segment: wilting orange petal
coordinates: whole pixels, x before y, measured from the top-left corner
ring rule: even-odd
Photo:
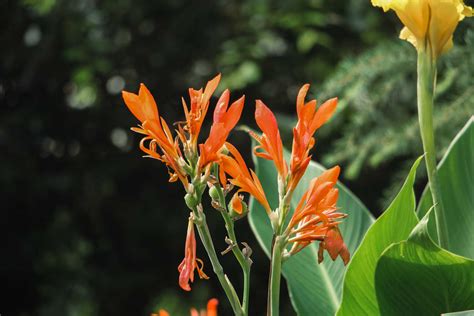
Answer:
[[[320,262],[323,260],[322,249],[326,249],[330,256],[333,261],[337,259],[338,256],[340,256],[346,266],[350,259],[350,254],[344,242],[341,234],[338,228],[336,226],[335,228],[329,229],[325,237],[323,242],[320,243],[320,248],[318,252],[318,261]]]
[[[207,277],[202,270],[203,264],[202,260],[196,258],[196,242],[194,230],[194,223],[189,219],[185,247],[185,257],[178,267],[179,274],[179,284],[182,289],[186,291],[190,291],[191,289],[189,283],[194,281],[194,270],[197,268],[200,278],[207,278]],[[197,264],[200,263],[201,267]]]

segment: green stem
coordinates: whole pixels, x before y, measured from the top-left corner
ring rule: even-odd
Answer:
[[[422,141],[425,154],[425,161],[431,193],[433,199],[438,239],[440,246],[444,248],[448,248],[449,242],[446,215],[439,186],[437,170],[435,142],[435,138],[433,124],[433,99],[436,77],[436,60],[431,56],[430,49],[426,49],[418,52],[418,81],[417,85],[418,103],[418,114]]]
[[[220,283],[223,288],[226,295],[231,305],[235,315],[243,315],[238,295],[236,293],[234,288],[225,274],[219,260],[213,244],[211,235],[207,224],[206,219],[204,212],[200,211],[197,208],[192,211],[198,218],[195,222],[197,227],[200,238],[205,248],[212,265],[214,273],[216,274]]]
[[[245,316],[249,315],[248,314],[249,304],[249,298],[250,280],[250,263],[248,269],[244,270],[243,268],[244,281],[243,298],[242,308]]]
[[[238,245],[238,242],[235,233],[234,227],[234,223],[232,219],[229,215],[225,201],[225,197],[221,187],[218,185],[215,186],[219,195],[219,203],[222,208],[221,213],[225,222],[225,226],[228,234],[229,239],[232,241],[232,251],[240,265],[243,273],[244,283],[243,287],[242,304],[243,315],[248,315],[249,299],[250,275],[251,263],[250,259],[247,259]]]
[[[280,289],[281,279],[282,257],[282,252],[284,248],[284,242],[281,236],[276,236],[274,242],[272,249],[272,254],[270,271],[269,292],[268,298],[269,300],[268,304],[269,310],[266,315],[273,316],[279,316],[279,309]]]

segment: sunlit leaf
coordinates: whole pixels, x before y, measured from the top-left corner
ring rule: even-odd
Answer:
[[[382,255],[377,264],[375,276],[375,284],[378,301],[382,315],[439,315],[443,313],[469,310],[474,308],[474,261],[454,254],[437,246],[430,237],[428,233],[429,212],[415,228],[407,240],[390,246]]]
[[[470,258],[474,258],[474,117],[471,117],[452,142],[444,157],[438,167],[439,173],[439,183],[441,191],[441,195],[446,213],[446,219],[448,231],[448,245],[446,249],[457,254]],[[420,217],[424,216],[433,203],[429,189],[430,188],[426,188],[420,201],[419,210]],[[434,218],[434,212],[431,213],[433,220],[430,220],[429,227],[430,233],[434,240],[437,240],[437,236]]]
[[[376,264],[378,259],[385,249],[393,243],[406,239],[418,221],[415,212],[415,199],[413,189],[416,174],[416,170],[423,157],[419,157],[415,162],[407,178],[400,191],[386,211],[381,215],[368,231],[361,245],[355,254],[348,267],[344,282],[343,298],[342,303],[337,315],[375,315],[379,314],[379,309],[376,298],[374,281]]]

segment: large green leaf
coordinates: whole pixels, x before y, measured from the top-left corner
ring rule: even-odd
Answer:
[[[386,211],[381,215],[368,231],[361,245],[354,255],[348,267],[344,282],[343,296],[342,303],[337,315],[376,315],[380,313],[376,298],[374,281],[376,264],[378,259],[385,249],[393,243],[405,240],[416,225],[418,221],[415,213],[415,199],[413,189],[416,174],[416,170],[422,158],[421,156],[414,164],[407,178],[400,191]]]
[[[334,315],[340,303],[343,277],[345,269],[341,259],[334,262],[327,256],[322,264],[317,264],[317,246],[313,244],[285,262],[283,266],[283,274],[287,281],[292,304],[299,315]],[[342,211],[350,215],[340,227],[345,241],[352,254],[361,241],[366,231],[373,222],[373,218],[365,206],[342,184],[338,183],[340,194],[338,204]],[[272,230],[266,213],[258,203],[251,199],[249,219],[251,227],[264,251],[269,255],[272,236]],[[271,206],[276,207],[278,202],[277,177],[273,162],[255,158],[256,171],[262,183]],[[308,185],[311,179],[322,173],[325,169],[312,161],[306,173],[295,192],[293,202],[293,206],[297,203]],[[285,156],[288,157],[289,153],[285,150]]]
[[[474,117],[472,117],[454,139],[438,167],[439,181],[443,203],[445,208],[448,233],[448,244],[445,248],[450,251],[463,256],[474,259]],[[427,187],[420,200],[419,209],[420,218],[424,216],[433,203],[430,190]],[[434,219],[430,220],[429,229],[431,235],[436,241],[437,237]],[[434,218],[434,212],[430,215]]]
[[[447,312],[464,311],[474,308],[474,261],[454,254],[437,246],[428,235],[428,226],[429,212],[420,222],[413,231],[408,240],[397,243],[386,249],[377,263],[375,278],[375,286],[380,310],[383,315],[439,315]]]

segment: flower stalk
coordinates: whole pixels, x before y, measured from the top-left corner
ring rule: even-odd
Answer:
[[[425,161],[430,189],[434,205],[436,227],[440,246],[447,249],[449,244],[446,216],[445,210],[441,195],[438,178],[436,158],[435,137],[433,123],[433,103],[436,81],[436,60],[431,53],[428,44],[426,49],[418,50],[417,69],[418,74],[417,93],[418,113],[421,137],[425,154]]]
[[[281,276],[283,253],[286,243],[282,237],[283,236],[275,236],[272,248],[272,252],[270,272],[269,288],[268,299],[268,316],[279,316],[279,311]]]
[[[252,261],[249,257],[244,254],[238,245],[238,243],[234,228],[234,220],[230,217],[225,201],[225,196],[221,186],[217,184],[213,187],[215,187],[218,194],[218,202],[221,209],[220,211],[225,222],[225,226],[228,236],[231,250],[241,267],[243,275],[243,281],[242,306],[242,311],[243,315],[248,315],[249,300],[250,278],[250,273]]]
[[[193,213],[195,217],[194,222],[197,228],[199,236],[211,262],[213,270],[217,277],[226,295],[233,310],[235,315],[244,315],[241,307],[239,298],[232,284],[225,274],[222,266],[218,258],[212,239],[207,223],[205,214],[202,210],[202,206],[203,205],[199,204],[192,209]]]

